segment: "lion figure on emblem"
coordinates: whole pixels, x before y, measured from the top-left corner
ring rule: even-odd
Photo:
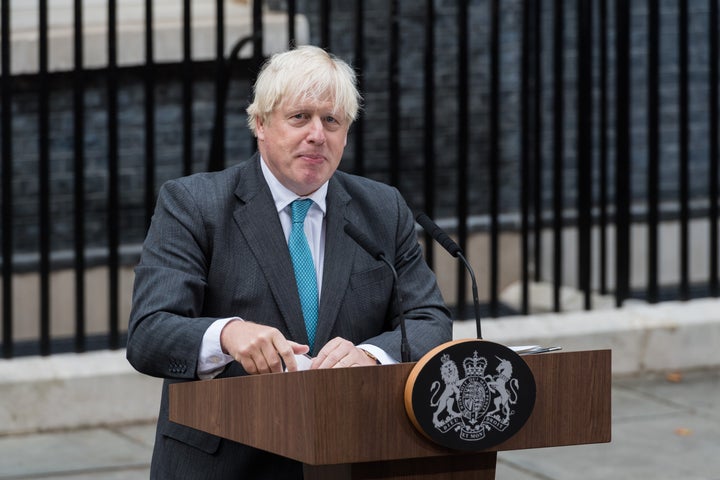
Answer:
[[[451,361],[447,355],[445,355],[440,369],[441,373],[441,377],[445,384],[445,387],[440,396],[439,400],[435,400],[441,387],[440,381],[434,381],[430,388],[432,393],[431,401],[430,405],[437,408],[433,415],[433,423],[437,428],[452,418],[459,417],[461,413],[454,411],[455,398],[460,396],[459,387],[460,382],[458,369],[455,362]],[[443,421],[439,420],[439,416],[445,411],[449,416]]]

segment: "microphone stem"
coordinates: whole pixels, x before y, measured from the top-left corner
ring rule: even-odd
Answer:
[[[379,258],[389,266],[394,278],[393,284],[395,309],[399,318],[399,320],[401,331],[401,359],[403,363],[411,362],[411,356],[409,344],[407,337],[402,299],[398,287],[399,280],[394,266],[386,259],[384,255],[380,255]]]
[[[467,260],[462,253],[457,252],[457,255],[465,265],[470,275],[471,279],[474,309],[476,325],[476,331],[478,339],[482,339],[481,325],[480,318],[480,305],[478,295],[477,284],[474,272],[472,268]]]

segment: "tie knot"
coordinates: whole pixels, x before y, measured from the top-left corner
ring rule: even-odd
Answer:
[[[293,223],[303,223],[307,213],[313,202],[311,199],[299,199],[292,202],[291,207],[291,215]]]

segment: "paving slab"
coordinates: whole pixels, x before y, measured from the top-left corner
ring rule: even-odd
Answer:
[[[612,441],[606,444],[586,445],[499,453],[496,480],[573,480],[580,478],[587,480],[603,480],[609,478],[621,478],[625,480],[720,480],[720,417],[716,412],[720,399],[720,372],[703,370],[694,372],[618,379],[613,382],[613,401]]]
[[[155,425],[145,425],[117,429],[97,428],[0,437],[0,480],[47,478],[79,479],[84,478],[148,478],[149,466],[152,450],[152,433]]]

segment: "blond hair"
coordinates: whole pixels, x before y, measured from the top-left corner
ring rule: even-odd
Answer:
[[[296,102],[308,99],[334,102],[333,110],[336,115],[343,114],[348,123],[352,123],[357,117],[360,107],[361,97],[357,89],[355,72],[346,62],[318,47],[306,45],[292,50],[275,54],[263,65],[254,86],[254,99],[247,109],[249,127],[255,136],[257,119],[265,122],[274,109],[284,101]]]

